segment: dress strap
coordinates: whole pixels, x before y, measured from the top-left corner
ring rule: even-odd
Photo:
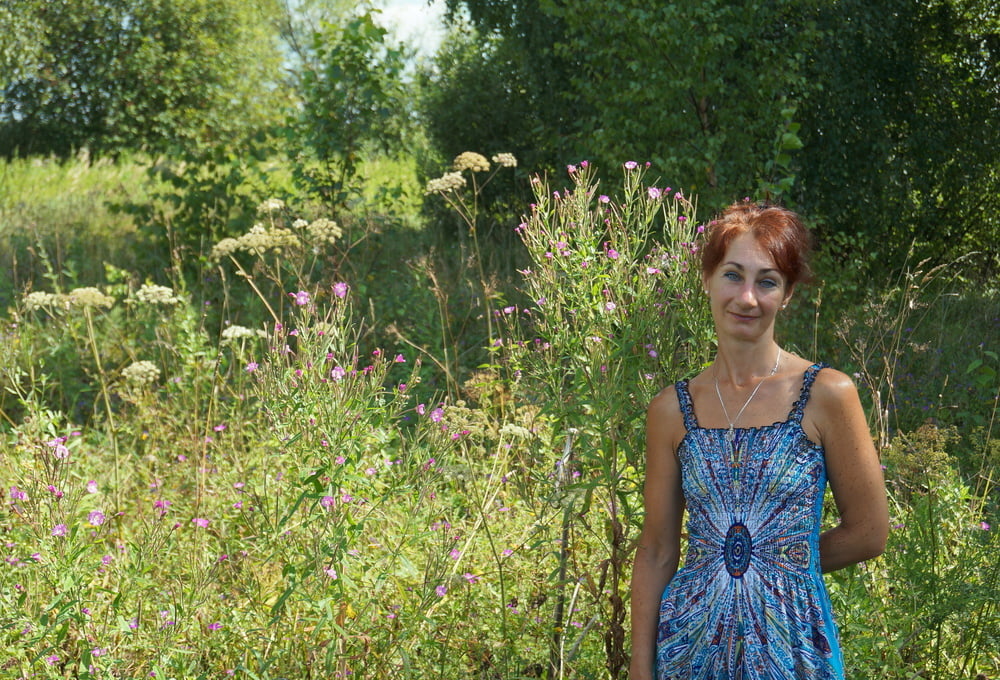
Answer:
[[[688,389],[688,380],[682,380],[675,383],[675,388],[683,417],[685,428],[689,431],[697,429],[698,425],[693,409],[693,402]]]
[[[803,382],[799,397],[793,406],[789,417],[789,421],[799,423],[803,416],[803,412],[809,398],[812,386],[819,371],[828,366],[826,363],[815,363],[807,368],[803,376]]]

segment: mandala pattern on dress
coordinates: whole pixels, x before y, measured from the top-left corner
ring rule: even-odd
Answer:
[[[678,383],[677,391],[688,432],[678,450],[688,514],[688,549],[684,566],[667,586],[661,603],[657,647],[657,676],[659,680],[836,680],[844,677],[837,633],[819,566],[818,532],[826,479],[824,451],[807,438],[799,423],[819,364],[806,371],[801,394],[787,420],[764,427],[736,429],[733,445],[726,440],[726,430],[698,428],[686,382]]]

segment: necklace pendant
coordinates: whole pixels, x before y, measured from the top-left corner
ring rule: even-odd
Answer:
[[[726,433],[725,437],[729,445],[733,445],[735,438],[735,434],[734,429],[731,425]]]

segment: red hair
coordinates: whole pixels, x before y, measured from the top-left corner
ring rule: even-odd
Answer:
[[[705,241],[701,250],[701,266],[703,275],[709,275],[720,265],[732,241],[746,233],[752,234],[757,243],[771,256],[778,271],[784,276],[789,289],[799,282],[807,282],[812,278],[808,260],[811,249],[811,238],[800,217],[794,212],[783,207],[764,203],[737,202],[727,207],[720,217],[709,224]]]

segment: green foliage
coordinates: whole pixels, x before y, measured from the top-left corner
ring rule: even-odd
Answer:
[[[129,221],[108,221],[99,208],[105,178],[134,193],[136,172],[117,166],[19,162],[7,165],[5,215],[32,216],[65,246],[47,270],[42,255],[25,272],[1,327],[0,465],[4,567],[0,575],[0,666],[18,677],[218,677],[357,677],[518,679],[562,672],[565,677],[606,678],[618,671],[628,647],[623,622],[631,543],[638,522],[642,410],[654,391],[700,365],[712,353],[707,310],[688,293],[697,287],[694,206],[638,168],[621,168],[625,184],[599,184],[590,164],[530,185],[533,204],[519,231],[531,260],[514,283],[484,267],[489,299],[471,251],[422,231],[385,219],[359,244],[354,220],[335,243],[309,241],[313,206],[269,200],[251,213],[261,228],[214,241],[215,252],[192,252],[205,277],[167,289],[153,285],[170,254],[118,253],[139,263],[137,273],[72,261],[75,253],[99,254],[96,235],[127,237]],[[1000,452],[996,431],[996,289],[972,286],[947,268],[897,277],[865,308],[849,296],[828,294],[808,309],[812,322],[783,328],[793,343],[814,336],[815,356],[869,376],[892,404],[884,456],[894,527],[885,557],[828,577],[851,678],[947,678],[997,675],[1000,632],[996,473]],[[450,397],[439,365],[446,350],[459,357]],[[443,338],[438,320],[464,313]],[[837,338],[844,318],[866,319]],[[846,287],[834,271],[827,292]],[[462,231],[467,247],[479,220]],[[488,174],[470,174],[480,188]]]
[[[996,605],[1000,592],[1000,566],[994,557],[999,543],[996,527],[986,520],[982,495],[974,495],[958,473],[948,451],[958,440],[955,432],[924,426],[912,433],[895,438],[884,454],[887,482],[890,492],[892,529],[884,558],[835,575],[831,589],[835,608],[858,607],[841,627],[850,678],[898,678],[923,677],[940,679],[993,674],[1000,665],[997,643],[1000,630],[1000,613]]]
[[[517,391],[531,403],[539,404],[557,439],[565,438],[563,453],[555,464],[565,539],[557,579],[557,627],[562,627],[561,615],[568,585],[599,573],[607,595],[595,599],[604,621],[603,642],[610,677],[621,677],[629,661],[625,641],[627,566],[641,510],[642,446],[645,407],[665,379],[678,378],[695,370],[709,358],[711,325],[708,309],[695,297],[700,276],[696,256],[695,205],[680,193],[650,183],[634,161],[626,165],[622,195],[602,195],[591,164],[569,167],[571,187],[554,191],[548,182],[535,177],[532,210],[518,229],[531,259],[522,283],[530,305],[504,309],[512,335],[494,343],[503,368]],[[582,529],[596,538],[586,555],[574,555],[577,546],[568,539]],[[553,676],[564,671],[563,662],[555,653],[551,664]]]
[[[843,253],[844,264],[864,264],[867,271],[902,268],[912,242],[916,259],[928,257],[939,264],[978,249],[990,253],[983,276],[995,268],[1000,208],[996,148],[1000,140],[1000,122],[996,92],[1000,76],[997,66],[997,12],[977,0],[939,0],[927,3],[890,0],[875,3],[846,0],[821,5],[817,20],[823,38],[808,62],[807,78],[822,85],[822,95],[806,101],[799,111],[805,148],[796,199],[806,214],[819,220],[819,234],[827,251]]]
[[[608,162],[636,156],[648,157],[672,179],[715,208],[758,185],[776,194],[791,186],[791,153],[801,147],[792,118],[797,105],[814,94],[818,83],[807,79],[803,68],[819,36],[814,21],[815,2],[787,1],[772,3],[746,2],[691,2],[652,6],[647,3],[542,3],[546,10],[566,22],[566,38],[556,45],[559,53],[575,61],[569,75],[574,98],[584,103],[592,116],[582,122],[596,158]]]
[[[375,10],[363,6],[361,11],[342,25],[324,24],[322,30],[313,36],[313,50],[317,65],[315,69],[307,67],[302,76],[303,109],[290,141],[292,148],[301,149],[305,155],[296,165],[297,179],[312,193],[320,197],[330,211],[340,215],[345,209],[349,199],[357,194],[361,185],[356,176],[361,166],[363,149],[374,149],[386,152],[398,142],[407,126],[405,92],[401,79],[407,53],[401,46],[389,45],[386,30],[375,21]]]
[[[115,164],[104,158],[93,162],[84,154],[63,164],[53,159],[18,159],[0,162],[0,308],[7,308],[21,290],[39,285],[44,277],[55,277],[59,286],[70,287],[79,281],[97,282],[103,278],[105,262],[131,270],[148,268],[151,263],[143,257],[148,251],[135,245],[139,240],[133,220],[108,208],[108,202],[129,199],[140,203],[148,198],[143,182],[144,167],[128,157]]]
[[[177,145],[188,148],[206,142],[243,137],[275,122],[279,58],[276,40],[267,30],[267,21],[274,11],[273,5],[219,0],[100,0],[46,2],[29,1],[18,3],[16,26],[0,48],[0,54],[10,55],[16,51],[28,58],[16,62],[8,56],[0,60],[0,128],[4,142],[0,150],[3,155],[68,155],[85,146],[94,154],[117,154],[127,149],[162,150]]]
[[[997,8],[984,0],[880,1],[685,2],[654,5],[632,2],[498,2],[491,0],[453,0],[448,4],[455,17],[463,7],[484,39],[450,42],[440,54],[438,76],[428,82],[427,114],[432,142],[445,158],[466,149],[507,147],[532,168],[558,168],[569,158],[589,157],[610,167],[629,157],[649,158],[674,182],[696,193],[711,211],[743,195],[779,197],[811,218],[824,248],[840,266],[875,274],[881,268],[902,269],[911,242],[917,257],[946,262],[976,249],[985,252],[982,279],[995,271],[1000,208],[995,148],[999,146]]]
[[[441,158],[449,159],[469,150],[507,151],[515,154],[523,166],[540,170],[562,167],[568,158],[587,157],[588,146],[575,143],[575,137],[586,111],[584,102],[572,99],[567,89],[570,62],[555,53],[553,46],[562,34],[562,21],[544,11],[536,2],[527,2],[515,8],[499,3],[470,4],[473,26],[460,22],[452,28],[432,65],[419,75],[422,117],[432,147]],[[503,187],[508,194],[519,189],[520,185],[506,183]],[[498,190],[488,195],[488,203],[504,195]],[[480,9],[488,14],[477,21]]]

